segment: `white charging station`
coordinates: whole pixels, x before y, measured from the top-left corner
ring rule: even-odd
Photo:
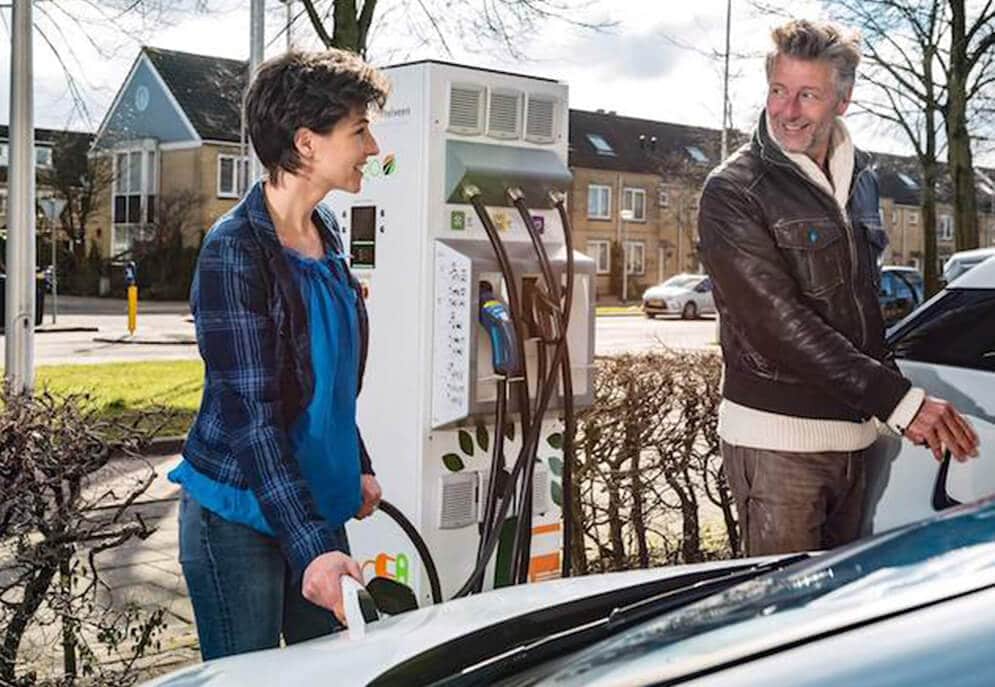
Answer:
[[[383,68],[393,87],[385,110],[372,126],[382,153],[369,161],[360,194],[335,193],[327,200],[337,213],[355,273],[366,288],[370,323],[370,349],[359,409],[359,422],[384,494],[420,531],[437,565],[444,597],[448,599],[474,569],[495,428],[494,411],[496,388],[490,341],[478,323],[479,283],[486,280],[500,291],[504,287],[494,252],[473,209],[460,194],[466,179],[488,188],[487,203],[523,289],[541,273],[523,221],[509,202],[500,200],[509,184],[522,188],[555,270],[562,276],[566,259],[563,228],[545,193],[548,189],[568,190],[570,174],[567,165],[568,94],[566,85],[552,80],[427,61]],[[560,386],[543,418],[533,491],[533,519],[529,580],[559,576],[562,539]],[[411,541],[383,514],[347,526],[353,553],[367,580],[374,576],[390,577],[411,587],[422,606],[431,602],[425,571]],[[567,333],[575,403],[579,408],[591,402],[594,344],[594,263],[575,252],[574,296]],[[512,408],[513,429],[505,429],[507,455],[513,462],[521,444],[521,424]],[[525,341],[532,396],[535,392],[536,341]],[[493,561],[483,587],[494,586]]]

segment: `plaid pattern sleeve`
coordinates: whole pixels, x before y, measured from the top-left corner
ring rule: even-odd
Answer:
[[[276,333],[262,271],[262,257],[250,242],[226,232],[214,230],[205,239],[199,259],[194,301],[198,338],[210,381],[219,395],[222,418],[228,433],[230,448],[227,460],[234,459],[243,473],[295,574],[299,576],[317,555],[339,549],[338,539],[319,513],[307,484],[291,454],[287,436],[280,422],[281,412],[275,342]]]

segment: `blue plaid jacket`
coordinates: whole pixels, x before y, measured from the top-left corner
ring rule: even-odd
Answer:
[[[314,382],[306,308],[264,202],[261,182],[256,184],[242,201],[215,223],[203,242],[191,291],[191,309],[195,318],[198,346],[206,367],[202,404],[184,445],[183,456],[196,470],[217,482],[253,491],[294,573],[299,575],[317,555],[342,548],[342,540],[321,516],[289,446],[287,431],[312,398]],[[337,223],[332,212],[320,205],[313,216],[327,248],[342,253]],[[361,346],[358,378],[360,387],[367,355],[368,321],[359,283],[349,275],[356,291]],[[360,459],[363,473],[373,474],[369,457],[360,435]]]

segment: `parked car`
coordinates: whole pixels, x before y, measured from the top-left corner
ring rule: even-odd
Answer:
[[[947,460],[938,465],[929,450],[889,434],[881,436],[866,459],[867,478],[866,531],[881,531],[933,513],[937,507],[954,502],[968,502],[995,493],[995,359],[995,260],[994,256],[959,277],[889,332],[888,343],[899,369],[916,386],[924,388],[927,394],[948,400],[966,417],[980,436],[981,448],[990,456],[961,463]]]
[[[316,685],[395,685],[611,687],[678,684],[699,687],[739,687],[761,684],[813,687],[861,685],[927,687],[954,682],[960,687],[991,685],[991,655],[995,645],[995,500],[959,508],[819,556],[806,554],[668,567],[558,580],[503,589],[410,612],[369,623],[361,639],[341,633],[286,648],[256,652],[195,665],[152,682],[155,687],[312,687]]]
[[[678,314],[684,319],[694,319],[702,314],[715,312],[715,308],[711,280],[707,275],[697,274],[678,274],[655,286],[648,288],[644,293],[642,299],[642,307],[646,317],[652,319],[661,314]]]
[[[953,254],[944,264],[942,276],[943,281],[948,284],[969,270],[995,255],[995,247],[988,247],[962,251]]]
[[[902,319],[922,303],[924,298],[924,284],[922,275],[914,267],[896,266],[883,266],[881,273],[881,282],[879,294],[879,300],[886,325],[889,326]]]

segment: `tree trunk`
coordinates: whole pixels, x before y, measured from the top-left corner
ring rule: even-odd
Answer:
[[[14,684],[16,663],[21,641],[29,623],[41,605],[57,571],[57,565],[51,565],[40,569],[25,587],[23,598],[17,606],[9,624],[4,630],[3,643],[0,647],[0,684]]]
[[[948,106],[946,114],[946,126],[948,142],[948,162],[953,183],[954,195],[955,246],[957,251],[976,248],[979,244],[976,195],[970,135],[968,128],[967,115],[968,98],[967,88],[970,66],[968,59],[968,41],[966,33],[965,0],[950,0],[951,18],[951,44],[948,86]]]
[[[925,298],[929,298],[939,291],[939,268],[936,225],[937,216],[936,207],[936,188],[939,171],[935,158],[931,161],[927,160],[921,160],[924,182],[922,192],[922,222],[924,255],[923,260],[923,267]]]
[[[361,53],[359,25],[357,19],[356,4],[355,0],[334,0],[334,21],[331,47],[347,50],[357,53]]]
[[[59,581],[64,607],[61,617],[63,658],[63,671],[66,682],[70,684],[74,682],[78,674],[76,648],[76,633],[75,620],[72,616],[71,607],[72,591],[72,574],[70,568],[71,551],[67,549],[62,555],[62,559],[59,564]]]

